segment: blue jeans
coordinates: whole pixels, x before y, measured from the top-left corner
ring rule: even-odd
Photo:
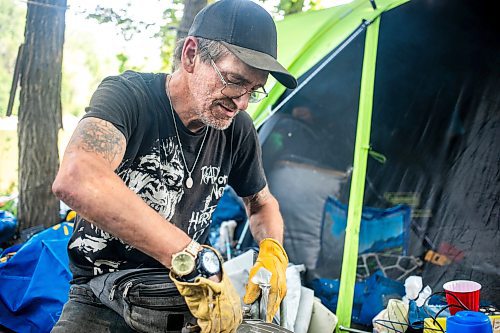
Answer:
[[[128,327],[128,326],[120,315],[100,302],[87,284],[80,285],[72,285],[70,289],[69,298],[68,302],[64,305],[62,313],[58,321],[51,331],[53,333],[98,333],[102,332],[111,333],[118,333],[137,332]]]

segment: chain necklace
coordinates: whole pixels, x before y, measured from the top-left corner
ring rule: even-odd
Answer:
[[[178,130],[177,124],[174,113],[174,109],[172,103],[170,95],[169,87],[171,76],[168,77],[166,93],[169,100],[171,110],[172,118],[174,125],[175,130],[177,139],[180,149],[182,159],[186,170],[188,174],[188,178],[186,180],[185,184],[188,189],[192,188],[193,184],[192,173],[197,163],[204,145],[205,140],[207,136],[208,130],[208,126],[205,127],[205,133],[200,147],[195,160],[191,169],[188,168],[184,154],[182,144],[180,140],[180,136]]]

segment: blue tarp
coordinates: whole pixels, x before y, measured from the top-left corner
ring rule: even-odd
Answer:
[[[390,208],[384,209],[369,207],[363,207],[359,236],[359,254],[368,253],[382,253],[392,249],[399,249],[399,254],[406,254],[408,247],[409,227],[411,212],[410,206],[404,205],[398,205]],[[323,230],[329,233],[336,243],[344,244],[344,240],[347,223],[347,206],[342,204],[339,200],[331,196],[326,199],[323,220]],[[325,226],[329,226],[327,231]]]
[[[390,208],[384,209],[369,207],[363,207],[359,236],[358,276],[365,277],[376,270],[370,263],[362,264],[363,256],[370,256],[370,254],[383,255],[404,256],[408,248],[409,223],[412,209],[406,205],[398,205]],[[347,206],[331,196],[325,201],[321,228],[321,248],[313,276],[317,278],[339,279],[340,275],[343,255],[343,249],[345,238],[345,231],[347,224]],[[403,267],[398,272],[403,273],[408,267]],[[365,268],[363,272],[360,271],[360,263]],[[387,276],[397,279],[401,273],[396,276]]]
[[[387,306],[388,300],[392,298],[401,299],[405,292],[404,285],[400,282],[389,279],[383,276],[382,272],[378,271],[364,281],[358,281],[355,285],[352,318],[355,323],[363,324],[368,326],[371,325],[372,319]],[[334,312],[336,312],[340,283],[339,279],[328,279],[322,278],[311,281],[316,296],[320,298],[322,303]]]
[[[67,301],[71,275],[67,253],[67,243],[73,230],[73,223],[64,222],[35,235],[26,242],[17,252],[14,256],[4,263],[0,263],[0,325],[17,332],[35,332],[40,333],[49,332],[59,317],[64,303]],[[7,249],[4,254],[10,251]]]
[[[397,258],[405,256],[408,246],[409,223],[411,214],[410,206],[398,205],[387,209],[363,207],[359,237],[358,278],[364,278],[356,282],[355,287],[352,320],[357,323],[369,326],[374,316],[386,307],[389,299],[394,298],[400,299],[405,294],[404,285],[391,276],[404,277],[411,270],[403,264],[398,264]],[[340,284],[341,261],[347,223],[347,207],[334,197],[328,197],[324,205],[321,240],[321,250],[315,271],[310,275],[315,277],[310,283],[316,294],[321,300],[324,305],[334,312],[336,311]],[[363,256],[385,256],[395,256],[396,259],[380,259],[379,264],[385,267],[378,267],[371,261],[363,262]]]

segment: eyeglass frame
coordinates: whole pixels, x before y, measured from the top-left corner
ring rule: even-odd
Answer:
[[[249,93],[250,94],[248,102],[251,103],[257,103],[268,97],[268,93],[266,92],[264,87],[262,87],[262,91],[254,90],[250,90],[238,84],[229,82],[229,83],[225,80],[220,70],[215,63],[215,62],[210,54],[208,54],[212,66],[219,77],[224,86],[221,90],[221,93],[225,96],[232,99],[240,98],[242,96]],[[224,94],[224,90],[228,88],[229,86],[233,86],[245,92],[241,94],[233,96],[229,96]],[[256,97],[251,95],[254,93],[261,94],[263,95],[263,97],[255,99]]]

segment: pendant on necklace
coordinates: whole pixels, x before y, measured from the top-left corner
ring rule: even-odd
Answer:
[[[192,188],[193,184],[193,178],[192,180],[191,176],[189,176],[186,181],[186,184],[185,184],[188,189]]]

